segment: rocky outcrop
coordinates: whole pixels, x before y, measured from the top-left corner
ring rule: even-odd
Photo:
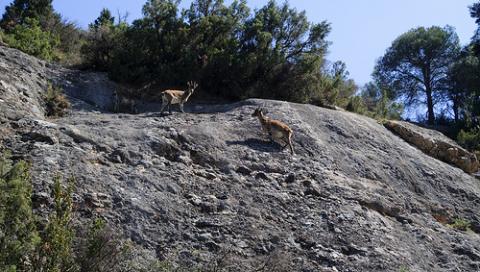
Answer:
[[[17,120],[27,116],[39,118],[44,118],[44,105],[42,97],[47,89],[48,78],[52,77],[49,74],[51,65],[43,61],[33,58],[14,49],[0,46],[0,119]]]
[[[44,97],[49,83],[62,88],[69,97],[73,105],[73,109],[82,111],[84,110],[109,111],[115,107],[115,93],[118,88],[117,84],[110,81],[105,74],[78,71],[66,69],[56,65],[34,58],[19,51],[8,47],[0,46],[0,120],[18,120],[26,116],[38,118],[45,118],[45,106]]]
[[[107,75],[104,73],[80,72],[76,71],[65,70],[61,77],[56,78],[57,84],[61,86],[65,91],[66,94],[75,99],[85,102],[99,110],[106,111],[114,111],[117,98],[116,94],[119,89],[118,85],[108,79]]]
[[[227,271],[398,271],[403,268],[413,271],[477,271],[480,266],[480,186],[478,180],[456,167],[433,158],[399,138],[372,119],[350,113],[279,101],[251,100],[225,105],[186,105],[186,113],[161,116],[156,112],[145,112],[137,115],[104,113],[94,106],[79,99],[68,116],[57,119],[43,118],[41,102],[27,100],[29,107],[12,98],[21,88],[21,79],[11,75],[6,83],[12,87],[0,92],[0,99],[9,98],[19,110],[15,118],[3,119],[4,133],[0,132],[5,147],[13,151],[14,158],[25,158],[32,162],[35,207],[40,212],[50,207],[53,177],[60,173],[76,176],[75,206],[80,223],[94,216],[102,216],[124,236],[159,259],[175,265],[190,268],[200,265],[222,267]],[[272,118],[283,120],[292,127],[296,155],[292,156],[277,145],[262,138],[258,121],[250,115],[257,106],[269,107]],[[62,75],[78,72],[48,67],[52,79],[62,81]],[[470,231],[461,231],[449,226],[457,218],[470,223]],[[15,66],[13,58],[0,58],[0,65]],[[1,106],[0,113],[7,117],[13,110]],[[31,63],[37,60],[9,50],[6,54],[19,54]],[[38,104],[39,113],[27,109]]]
[[[418,127],[410,123],[398,121],[386,121],[384,125],[404,140],[418,148],[430,156],[454,165],[469,173],[476,173],[479,169],[479,163],[475,154],[469,152],[439,132]]]

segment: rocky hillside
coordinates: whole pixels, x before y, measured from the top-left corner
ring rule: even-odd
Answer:
[[[103,217],[125,237],[160,259],[186,267],[217,261],[229,271],[480,271],[480,181],[456,167],[431,157],[394,134],[374,120],[354,114],[304,105],[275,101],[251,100],[225,105],[186,105],[187,113],[161,116],[156,112],[146,112],[134,115],[109,113],[113,84],[100,75],[71,71],[50,65],[11,49],[0,47],[0,136],[4,146],[13,151],[15,158],[24,158],[33,162],[34,199],[39,210],[48,208],[51,203],[50,189],[55,173],[73,173],[77,180],[75,198],[79,220],[85,220],[95,215]],[[257,106],[269,107],[271,117],[283,120],[293,128],[295,156],[262,138],[258,121],[250,115]],[[67,117],[56,119],[44,118],[42,94],[49,79],[64,87],[75,105]],[[466,232],[455,228],[454,221],[471,224]]]

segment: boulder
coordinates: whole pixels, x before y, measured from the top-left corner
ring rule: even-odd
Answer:
[[[390,130],[409,143],[413,145],[427,154],[435,158],[454,165],[468,173],[476,173],[479,169],[479,162],[475,154],[469,152],[439,132],[434,131],[422,128],[406,122],[398,121],[388,121],[383,124]]]

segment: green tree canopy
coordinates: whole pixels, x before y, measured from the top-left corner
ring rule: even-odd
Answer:
[[[73,65],[81,63],[80,50],[84,32],[75,23],[62,18],[60,14],[54,11],[52,4],[52,0],[14,0],[11,4],[7,6],[0,22],[0,26],[8,37],[5,39],[8,44],[25,52],[50,61],[55,60],[67,65]]]
[[[52,34],[51,32],[43,31],[39,24],[38,20],[30,18],[27,18],[24,24],[14,26],[12,30],[11,34],[6,36],[6,41],[10,46],[18,49],[28,54],[50,61],[55,59],[54,49],[60,42],[58,36]]]
[[[105,8],[100,12],[100,13],[99,17],[96,19],[95,20],[93,23],[89,24],[89,28],[92,30],[97,30],[102,27],[110,27],[114,25],[115,17],[112,16],[110,10]]]
[[[480,25],[480,2],[478,3],[476,3],[471,6],[470,9],[471,16],[474,18],[476,18],[476,23]]]
[[[418,104],[423,104],[427,106],[428,123],[433,124],[435,120],[435,106],[442,98],[441,94],[447,88],[446,81],[449,66],[456,58],[460,50],[459,39],[453,28],[449,26],[443,28],[435,26],[428,28],[420,27],[409,31],[397,38],[387,50],[384,56],[377,62],[374,73],[374,76],[378,82],[384,84],[394,91],[395,97],[400,97],[405,101],[407,105]]]
[[[475,56],[473,52],[473,46],[468,46],[463,49],[456,61],[450,66],[448,82],[449,82],[450,86],[446,93],[446,95],[452,104],[452,108],[454,115],[455,121],[459,121],[462,116],[463,119],[470,118],[472,114],[480,114],[480,108],[476,110],[480,105],[479,97],[475,95],[476,93],[480,94],[480,63],[478,57]]]
[[[104,8],[100,13],[99,17],[95,21],[89,25],[89,31],[87,37],[87,41],[81,49],[84,57],[84,61],[94,68],[101,71],[107,71],[111,63],[111,60],[114,48],[117,46],[118,30],[120,26],[115,26],[114,22],[115,18],[111,14],[109,10]]]
[[[476,52],[477,57],[479,57],[480,59],[480,2],[473,4],[470,8],[470,13],[472,17],[476,19],[476,23],[478,24],[478,27],[474,36],[472,40],[473,45],[474,43],[474,48]]]
[[[363,86],[360,93],[360,97],[364,104],[366,108],[365,114],[378,118],[399,119],[402,117],[403,111],[403,105],[394,101],[391,91],[385,86],[381,86],[374,82],[369,82]]]
[[[240,74],[241,58],[239,53],[240,43],[239,37],[241,36],[242,29],[250,11],[246,4],[245,0],[237,1],[233,1],[230,6],[225,5],[223,0],[194,0],[189,9],[183,11],[183,18],[188,27],[188,33],[185,51],[184,55],[186,56],[188,65],[193,68],[190,73],[195,79],[202,82],[202,87],[208,90],[212,90],[211,94],[216,95],[223,95],[229,97],[234,97],[238,93],[237,84],[238,80],[237,76]]]
[[[54,16],[55,18],[54,10],[52,4],[52,0],[14,0],[6,9],[0,22],[0,26],[8,32],[12,31],[15,26],[24,24],[27,18],[37,19],[44,28]]]
[[[275,97],[286,100],[301,102],[307,102],[313,93],[317,93],[320,86],[320,79],[324,62],[324,57],[329,44],[326,38],[331,29],[329,24],[325,21],[318,24],[313,24],[308,21],[304,11],[300,12],[293,8],[286,2],[279,6],[275,1],[269,1],[265,6],[255,12],[254,16],[246,21],[245,28],[241,41],[241,54],[245,70],[243,83],[246,89],[254,89],[259,97]]]
[[[183,86],[187,80],[199,81],[202,94],[231,99],[253,97],[273,98],[301,102],[309,102],[313,94],[321,93],[324,70],[325,56],[329,43],[326,39],[331,26],[326,22],[315,24],[308,21],[305,12],[299,12],[286,3],[279,5],[273,0],[252,14],[246,4],[246,0],[236,0],[227,5],[221,0],[193,0],[190,7],[179,12],[179,0],[149,0],[143,7],[144,17],[133,22],[118,41],[118,47],[114,49],[110,73],[112,78],[123,81],[141,84],[152,83],[164,87]],[[341,97],[345,90],[353,90],[354,82],[345,82]]]

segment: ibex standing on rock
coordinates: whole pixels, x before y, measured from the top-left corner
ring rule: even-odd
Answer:
[[[275,140],[281,140],[286,144],[282,148],[289,146],[291,153],[294,154],[294,152],[291,140],[293,133],[292,129],[290,129],[287,125],[282,122],[277,120],[273,120],[268,117],[264,116],[264,110],[261,108],[257,108],[252,115],[258,117],[262,127],[262,132],[268,133],[270,140],[274,141]]]
[[[183,110],[184,103],[186,103],[191,95],[192,95],[194,91],[198,86],[197,82],[189,81],[187,84],[187,89],[186,91],[178,90],[166,90],[162,92],[162,104],[161,113],[162,115],[164,111],[167,106],[168,106],[169,113],[171,114],[171,110],[170,106],[173,104],[179,104],[180,109],[184,114],[184,108]]]

